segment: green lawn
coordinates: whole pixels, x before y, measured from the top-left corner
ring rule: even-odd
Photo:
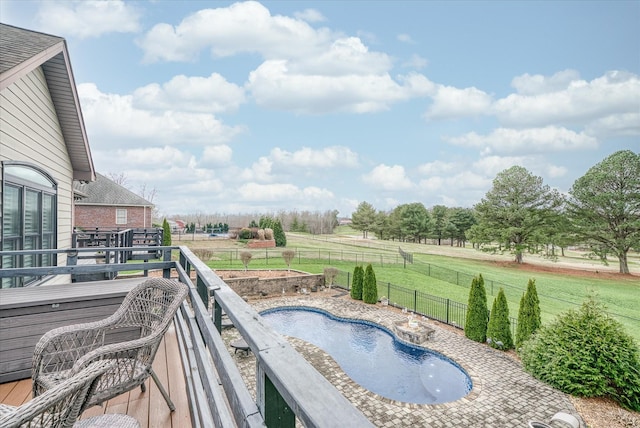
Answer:
[[[302,234],[288,234],[288,249],[296,249],[297,255],[291,265],[292,269],[321,274],[325,267],[332,266],[344,272],[352,273],[357,259],[358,264],[372,263],[379,283],[391,283],[462,303],[467,303],[470,283],[474,275],[483,274],[490,307],[501,286],[505,291],[511,316],[516,318],[520,300],[530,278],[535,279],[540,301],[543,323],[553,320],[558,314],[578,307],[590,294],[606,305],[607,312],[623,324],[628,332],[640,343],[640,284],[638,277],[623,276],[615,279],[561,275],[548,272],[531,272],[514,265],[485,260],[476,260],[465,257],[454,257],[432,254],[435,246],[422,244],[418,249],[423,249],[423,253],[415,251],[416,246],[401,244],[414,253],[414,264],[404,267],[397,251],[398,243],[371,240],[363,241],[345,235],[306,236]],[[248,269],[282,269],[287,267],[281,255],[283,248],[264,250],[252,250],[253,257]],[[206,263],[214,269],[243,269],[238,256],[243,249],[214,249],[212,260]],[[500,261],[509,260],[503,256]]]

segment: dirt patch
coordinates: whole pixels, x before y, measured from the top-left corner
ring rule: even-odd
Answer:
[[[623,274],[610,271],[590,270],[565,267],[554,265],[548,265],[525,263],[520,264],[513,262],[495,261],[491,263],[503,268],[531,272],[536,272],[549,273],[570,276],[589,278],[596,278],[620,281],[636,281],[640,280],[640,275],[636,274]]]

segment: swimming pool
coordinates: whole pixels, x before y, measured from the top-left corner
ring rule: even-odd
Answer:
[[[298,338],[314,344],[329,354],[350,378],[363,387],[383,397],[404,402],[420,404],[436,404],[454,401],[465,396],[471,391],[472,385],[471,379],[463,369],[452,360],[434,351],[402,342],[396,339],[392,333],[383,327],[371,322],[339,318],[319,309],[295,307],[282,307],[263,311],[261,314],[276,331],[284,335]]]

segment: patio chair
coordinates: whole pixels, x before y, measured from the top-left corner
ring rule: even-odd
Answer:
[[[87,406],[87,401],[93,392],[100,377],[112,368],[113,363],[105,360],[92,363],[73,376],[60,383],[39,396],[20,406],[12,406],[0,404],[0,427],[7,428],[15,428],[23,426],[52,427],[71,427]]]
[[[95,405],[117,396],[138,386],[145,392],[144,382],[150,375],[158,387],[171,411],[176,409],[152,368],[152,364],[161,341],[177,310],[188,293],[188,286],[178,281],[160,278],[152,278],[140,284],[129,292],[116,312],[108,318],[98,321],[57,328],[48,332],[39,340],[34,351],[32,372],[33,396],[36,397],[77,373],[93,361],[106,359],[113,360],[117,363],[112,371],[100,379],[87,405]],[[136,339],[114,342],[122,332],[130,337],[133,331]]]

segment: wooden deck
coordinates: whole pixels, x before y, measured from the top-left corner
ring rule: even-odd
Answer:
[[[169,393],[176,407],[175,412],[171,412],[152,379],[148,379],[146,383],[147,388],[144,394],[139,387],[108,401],[101,406],[95,406],[86,410],[83,414],[82,418],[94,416],[105,413],[117,413],[130,415],[138,421],[142,428],[188,428],[192,427],[183,369],[175,327],[171,325],[160,346],[153,364],[154,370]],[[31,400],[31,379],[17,381],[0,384],[0,403],[17,406]]]

